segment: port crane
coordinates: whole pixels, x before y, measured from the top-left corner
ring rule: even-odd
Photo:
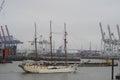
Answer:
[[[6,24],[5,26],[1,26],[1,30],[0,30],[0,50],[2,55],[2,61],[0,61],[0,62],[5,62],[6,60],[5,57],[6,55],[15,55],[16,54],[17,44],[21,44],[22,42],[18,40],[16,40],[12,35],[10,35],[8,28]],[[5,31],[4,28],[6,28],[6,31],[7,33],[5,33]],[[7,34],[7,35],[6,34]]]
[[[5,25],[6,30],[8,38],[8,44],[9,54],[13,54],[14,53],[12,49],[14,49],[10,46],[13,44],[14,44],[14,42],[11,38],[7,25]]]
[[[99,24],[101,32],[102,38],[103,44],[104,42],[104,48],[105,49],[102,51],[108,55],[109,46],[110,42],[110,39],[108,38],[106,38],[105,32],[104,32],[102,27],[102,23],[100,22]],[[107,53],[106,52],[107,50]]]
[[[2,51],[2,55],[3,53],[2,57],[2,61],[3,63],[7,61],[6,60],[5,55],[8,54],[8,50],[5,48],[7,47],[6,42],[5,34],[3,28],[3,26],[1,26],[1,29],[3,34],[3,38],[4,40],[3,41],[4,45],[4,49]],[[2,38],[2,37],[1,36],[1,38]]]
[[[101,32],[102,38],[103,41],[106,42],[105,37],[105,32],[103,32],[102,26],[101,22],[99,23]]]
[[[109,38],[110,39],[109,44],[109,50],[110,48],[109,54],[110,52],[112,56],[113,53],[117,53],[117,49],[118,45],[117,46],[118,41],[115,37],[113,32],[112,34],[109,24],[108,26]]]
[[[107,52],[107,54],[112,56],[116,54],[114,53],[120,53],[120,31],[118,23],[117,25],[116,25],[119,39],[116,39],[114,35],[115,34],[111,32],[110,25],[107,25],[108,29],[108,32],[109,36],[107,39],[105,36],[105,32],[103,32],[102,25],[103,24],[99,23],[102,37],[102,41],[104,42],[104,50],[106,54]]]

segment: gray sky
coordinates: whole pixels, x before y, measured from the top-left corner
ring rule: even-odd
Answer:
[[[33,40],[34,34],[34,22],[36,22],[37,26],[37,32],[38,36],[43,35],[43,38],[48,40],[49,38],[49,21],[52,20],[53,24],[52,23],[53,32],[57,32],[62,33],[62,34],[57,35],[53,35],[53,41],[55,44],[56,48],[62,44],[63,44],[62,38],[63,40],[63,34],[64,23],[65,21],[67,25],[68,39],[68,44],[69,48],[80,49],[81,49],[81,45],[83,49],[88,49],[89,47],[90,41],[92,44],[92,49],[100,49],[100,45],[101,35],[99,26],[99,22],[102,22],[104,30],[105,31],[107,32],[107,24],[110,24],[111,26],[112,31],[115,32],[117,38],[116,26],[114,25],[119,24],[120,20],[120,0],[5,0],[5,5],[4,3],[3,9],[0,14],[0,24],[3,25],[7,24],[10,32],[12,34],[18,39],[26,43],[21,47],[27,48],[31,47],[27,45],[30,44],[27,42]],[[0,4],[2,1],[3,0],[0,0]]]

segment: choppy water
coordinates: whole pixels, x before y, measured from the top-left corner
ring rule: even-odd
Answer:
[[[59,73],[55,74],[57,73],[53,74],[32,74],[24,73],[24,72],[20,67],[19,69],[18,64],[21,62],[14,62],[11,64],[12,63],[6,64],[0,64],[0,80],[111,80],[111,67],[79,67],[76,73]],[[118,71],[118,67],[115,67],[115,75],[117,74],[119,70]]]

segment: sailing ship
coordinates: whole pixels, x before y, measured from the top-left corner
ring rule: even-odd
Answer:
[[[25,72],[34,73],[60,73],[71,72],[75,72],[77,68],[76,65],[68,65],[67,62],[67,53],[66,46],[67,48],[66,41],[67,43],[66,38],[66,34],[67,36],[66,29],[66,24],[64,24],[65,28],[65,37],[64,41],[65,45],[64,47],[65,51],[65,65],[57,65],[53,64],[52,57],[52,32],[51,23],[52,23],[50,20],[50,47],[51,59],[51,63],[47,63],[34,61],[29,61],[31,60],[26,61],[21,64],[19,64],[19,68],[20,66]],[[37,59],[37,42],[36,39],[37,41],[36,34],[36,23],[35,26],[35,43],[36,57]]]

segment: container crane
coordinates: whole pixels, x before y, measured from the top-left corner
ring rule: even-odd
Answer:
[[[108,31],[109,36],[108,34],[108,36],[110,37],[106,38],[105,37],[102,27],[101,23],[99,23],[102,36],[102,40],[104,43],[104,50],[107,55],[108,59],[110,58],[108,57],[114,57],[118,55],[119,54],[120,55],[120,31],[118,23],[117,26],[116,24],[118,35],[118,37],[119,39],[116,39],[114,33],[112,33],[109,25],[107,25]]]
[[[2,62],[5,63],[6,61],[5,54],[6,56],[9,52],[9,50],[7,48],[5,35],[3,28],[3,26],[1,26],[1,28],[3,35],[4,40],[3,41],[4,45],[4,49],[2,50],[3,52]]]
[[[115,38],[114,33],[111,33],[110,26],[108,25],[109,38],[109,47],[110,51],[108,51],[112,53],[111,54],[119,52],[118,51],[119,44],[118,46],[119,43],[119,40]],[[119,27],[117,27],[118,31],[118,35],[119,33]]]
[[[104,48],[103,52],[105,53],[106,49],[107,50],[109,43],[109,39],[105,38],[105,32],[103,32],[101,21],[99,24],[101,32],[102,38],[103,43],[104,41]]]

